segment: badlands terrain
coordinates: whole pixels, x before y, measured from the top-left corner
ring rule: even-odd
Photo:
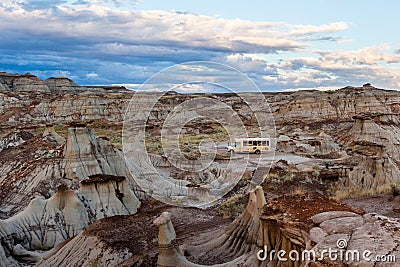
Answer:
[[[0,77],[0,239],[0,266],[294,266],[399,266],[392,259],[400,260],[400,92],[374,88],[369,84],[326,91],[309,91],[265,93],[276,127],[274,154],[249,155],[250,161],[237,184],[225,195],[206,207],[196,208],[168,205],[154,198],[139,186],[124,157],[123,149],[123,126],[125,113],[134,92],[121,87],[83,87],[64,77],[42,80],[30,74],[9,74],[1,72]],[[146,147],[151,161],[167,176],[182,182],[184,190],[213,199],[213,190],[208,190],[207,177],[220,178],[227,174],[220,170],[228,160],[239,166],[246,155],[230,155],[223,149],[229,138],[223,126],[207,119],[191,121],[185,125],[180,146],[186,157],[193,160],[199,157],[198,145],[201,138],[213,138],[218,148],[211,170],[203,173],[178,170],[164,157],[160,139],[163,123],[174,107],[186,101],[206,96],[229,105],[238,115],[248,131],[252,131],[257,122],[251,108],[236,94],[183,94],[169,92],[160,98],[147,120]],[[315,258],[284,261],[275,254],[262,260],[257,258],[258,251],[265,249],[302,252],[312,249],[316,254]],[[327,248],[349,251],[370,251],[373,259],[381,255],[381,261],[317,257]],[[170,198],[180,193],[163,187],[156,188]],[[346,244],[338,246],[338,239]]]

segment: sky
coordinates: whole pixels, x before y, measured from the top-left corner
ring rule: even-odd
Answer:
[[[379,88],[400,89],[400,37],[398,33],[400,1],[319,0],[297,1],[283,0],[279,1],[257,0],[240,1],[216,0],[103,0],[2,0],[0,6],[0,70],[15,73],[31,73],[43,79],[51,77],[66,76],[83,85],[102,85],[123,84],[133,89],[137,88],[154,74],[174,65],[194,61],[208,61],[233,67],[247,75],[264,91],[277,91],[311,89],[335,89],[347,86],[360,86],[367,82]],[[217,69],[202,74],[219,76]],[[165,80],[163,84],[177,82]]]

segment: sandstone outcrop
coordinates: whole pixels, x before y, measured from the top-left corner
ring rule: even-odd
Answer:
[[[125,166],[125,161],[121,152],[112,146],[110,142],[105,139],[97,137],[92,130],[80,125],[68,129],[67,141],[56,133],[53,127],[47,127],[41,135],[36,136],[18,131],[0,140],[0,144],[4,143],[5,147],[11,148],[0,152],[0,156],[2,156],[0,178],[1,187],[0,191],[2,198],[0,202],[1,214],[3,218],[11,216],[24,209],[34,196],[38,194],[46,198],[51,197],[56,191],[57,186],[64,184],[74,189],[81,187],[80,182],[87,179],[91,176],[101,174],[126,177],[128,186],[131,190],[135,190],[134,182],[128,170]]]
[[[374,189],[387,185],[396,184],[400,182],[399,156],[400,154],[400,140],[397,133],[400,131],[396,122],[383,122],[379,117],[374,120],[370,117],[354,117],[355,122],[349,130],[341,136],[339,140],[347,151],[348,154],[352,156],[351,161],[357,165],[351,170],[347,174],[342,180],[342,186],[347,187],[370,189]]]
[[[83,125],[81,125],[68,127],[68,135],[64,155],[64,159],[65,173],[66,177],[72,178],[78,181],[81,181],[92,175],[99,174],[106,174],[129,177],[130,176],[129,172],[125,166],[125,161],[120,151],[113,147],[110,142],[103,138],[97,138],[93,131]]]
[[[193,246],[187,245],[178,245],[174,228],[171,222],[171,214],[165,212],[153,222],[159,227],[159,247],[158,266],[284,266],[395,266],[394,259],[399,256],[397,249],[400,241],[399,221],[374,214],[361,215],[353,212],[343,206],[344,210],[333,210],[341,207],[334,203],[327,204],[323,207],[309,207],[309,211],[304,210],[305,204],[297,204],[303,207],[303,213],[284,213],[273,203],[264,204],[262,193],[259,187],[255,192],[251,193],[247,208],[235,221],[213,240]],[[200,264],[202,257],[226,262],[218,264]],[[308,217],[318,209],[326,209],[331,210]],[[280,250],[285,251],[285,255],[277,256],[275,252]],[[376,262],[380,257],[385,257],[386,262]],[[370,252],[364,259],[362,255],[365,251]],[[304,218],[302,220],[294,219],[297,215]],[[266,247],[268,254],[263,258]],[[357,250],[360,254],[355,253],[353,258],[353,252]],[[327,254],[330,249],[334,254]]]
[[[23,75],[15,74],[11,74],[0,72],[0,81],[2,85],[3,91],[7,91],[7,90],[19,92],[33,92],[50,93],[50,90],[46,84],[41,80],[37,77],[28,73]]]
[[[322,262],[327,265],[330,264],[336,266],[397,266],[395,261],[400,255],[398,249],[400,242],[400,234],[398,231],[400,224],[397,220],[375,214],[366,214],[362,216],[355,214],[350,214],[347,212],[328,212],[323,214],[319,214],[313,217],[313,222],[319,225],[312,229],[315,234],[317,228],[326,234],[318,239],[314,238],[312,239],[316,244],[311,249],[316,252],[316,258],[320,258],[324,250],[332,250],[336,251],[335,258],[325,257]],[[344,255],[341,259],[339,255]],[[321,260],[315,260],[317,263]]]
[[[52,93],[64,93],[64,91],[79,90],[80,86],[74,82],[72,80],[65,77],[53,77],[46,79],[44,82]]]
[[[3,143],[8,144],[8,149],[5,149],[0,152],[1,161],[0,162],[0,190],[1,198],[0,202],[1,218],[6,218],[11,216],[24,209],[36,194],[47,198],[51,197],[55,192],[57,186],[68,181],[64,178],[62,167],[62,154],[65,142],[57,133],[48,130],[45,135],[41,135],[34,136],[28,133],[22,135],[17,131],[2,139]],[[31,137],[25,140],[24,137]],[[9,140],[14,140],[10,144]]]
[[[13,79],[12,86],[12,90],[16,91],[17,92],[23,91],[24,92],[39,92],[48,93],[51,91],[50,90],[46,84],[38,78],[34,76],[30,75],[24,75],[24,76]]]
[[[75,237],[75,238],[62,246],[55,248],[43,256],[45,257],[35,266],[40,267],[50,267],[57,266],[61,267],[78,266],[86,267],[99,266],[121,266],[121,264],[132,256],[132,253],[125,251],[116,251],[94,236],[87,236],[81,233]]]
[[[7,252],[5,258],[0,258],[0,262],[4,262],[16,260],[21,260],[19,255],[15,254],[15,247],[24,249],[29,252],[33,253],[38,250],[47,250],[64,241],[78,234],[88,225],[99,219],[112,216],[132,214],[136,213],[138,207],[140,203],[136,197],[127,185],[124,177],[96,175],[86,180],[82,181],[82,186],[76,191],[71,190],[66,186],[59,186],[57,193],[49,199],[45,199],[42,197],[35,197],[25,210],[12,217],[0,222],[0,235],[2,240],[9,240],[1,249]],[[36,262],[40,257],[28,257],[27,254],[24,261]]]
[[[270,218],[262,218],[263,209],[266,202],[262,188],[258,187],[255,191],[250,192],[249,202],[246,208],[238,218],[218,236],[209,241],[198,241],[194,247],[188,245],[179,247],[176,242],[176,234],[171,222],[171,215],[168,213],[164,213],[153,222],[159,227],[159,247],[158,266],[205,266],[191,261],[201,261],[202,257],[210,260],[223,261],[219,264],[207,265],[208,266],[281,266],[276,256],[272,258],[266,257],[266,261],[262,262],[257,258],[257,253],[266,246],[277,251],[283,249],[301,251],[305,246],[301,231],[292,231],[288,228],[284,229],[279,226],[277,221]],[[286,266],[300,266],[299,265],[290,264]]]
[[[12,147],[16,147],[21,144],[25,142],[27,140],[33,137],[33,134],[30,133],[22,130],[23,131],[17,131],[9,134],[3,138],[0,139],[0,152],[5,149]]]

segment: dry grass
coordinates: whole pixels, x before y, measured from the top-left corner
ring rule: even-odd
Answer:
[[[179,149],[188,157],[193,157],[200,156],[199,146],[202,140],[211,139],[215,142],[228,142],[229,137],[225,129],[220,125],[210,125],[207,133],[203,133],[193,134],[195,133],[179,135],[178,139],[179,143]],[[160,136],[151,136],[145,138],[146,149],[148,152],[163,155],[163,148]]]
[[[361,188],[353,187],[334,190],[334,197],[338,200],[353,198],[363,197],[367,197],[376,196],[384,194],[390,194],[391,190],[392,190],[391,185],[387,184],[379,186],[376,188],[367,189]]]
[[[121,127],[114,127],[100,124],[92,123],[93,124],[86,126],[89,128],[94,131],[97,137],[101,137],[105,138],[110,141],[113,146],[119,149],[122,149],[122,131]],[[54,128],[55,132],[61,136],[65,138],[67,138],[68,134],[68,127],[65,125],[55,125]],[[43,132],[44,130],[46,128],[43,128]]]
[[[109,128],[95,128],[94,130],[97,136],[100,137],[104,137],[109,140],[112,145],[117,148],[121,150],[122,150],[122,130]]]
[[[291,191],[290,195],[297,195],[302,196],[306,195],[307,191],[304,187],[305,186],[299,185],[298,187],[294,188],[292,192]]]
[[[57,125],[53,127],[55,132],[62,137],[67,138],[68,134],[68,127],[65,125]]]
[[[246,206],[248,199],[247,197],[241,194],[237,194],[239,195],[235,195],[226,201],[219,207],[217,212],[225,218],[231,218],[231,219],[235,218],[240,214],[242,213]]]

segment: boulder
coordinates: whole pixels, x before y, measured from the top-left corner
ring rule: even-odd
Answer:
[[[363,225],[364,221],[362,217],[358,215],[359,216],[353,217],[343,217],[327,220],[321,223],[320,226],[323,230],[329,234],[346,234],[351,233],[354,229]]]
[[[358,217],[359,215],[355,213],[346,211],[328,211],[330,212],[326,212],[320,213],[315,215],[311,218],[314,223],[319,224],[325,221],[337,218],[346,217]]]

